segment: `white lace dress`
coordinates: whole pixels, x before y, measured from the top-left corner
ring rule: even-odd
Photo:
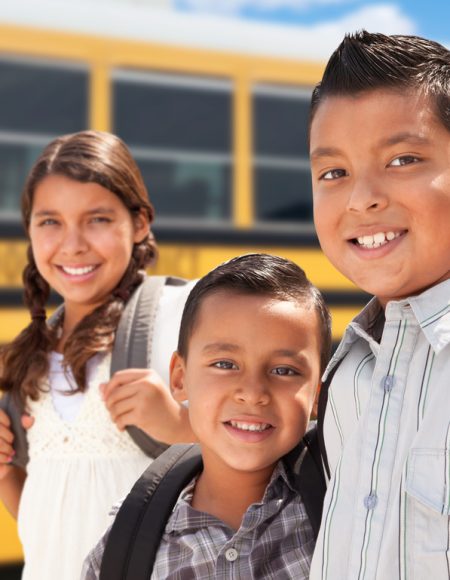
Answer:
[[[83,560],[112,520],[108,515],[113,504],[125,496],[150,461],[132,441],[126,432],[121,433],[111,420],[99,392],[99,384],[108,380],[110,359],[107,355],[96,365],[88,376],[88,388],[73,422],[63,420],[55,408],[51,392],[44,393],[37,402],[30,402],[30,410],[35,419],[35,423],[28,433],[30,460],[27,468],[28,474],[20,503],[18,521],[19,534],[24,548],[25,564],[23,580],[79,580]]]

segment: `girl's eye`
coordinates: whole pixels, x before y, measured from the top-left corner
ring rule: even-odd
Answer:
[[[289,367],[277,367],[273,369],[272,368],[271,373],[280,376],[294,376],[299,375],[298,371],[295,370]]]
[[[319,179],[322,180],[333,180],[341,178],[349,174],[347,174],[346,170],[337,168],[328,171],[320,175]]]
[[[47,226],[56,225],[58,224],[57,220],[56,220],[52,218],[47,218],[39,222],[39,226]]]
[[[413,164],[419,162],[418,158],[412,155],[405,155],[396,158],[392,160],[389,164],[389,166],[393,166],[395,167],[408,165]]]
[[[225,370],[237,370],[238,367],[233,362],[225,360],[221,360],[216,362],[212,364],[213,367]]]
[[[108,217],[104,216],[95,216],[90,219],[91,223],[111,223],[112,220]]]

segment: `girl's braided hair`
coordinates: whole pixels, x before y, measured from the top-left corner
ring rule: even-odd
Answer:
[[[144,216],[150,225],[155,214],[140,172],[126,145],[117,137],[109,133],[97,131],[84,131],[55,139],[44,150],[34,165],[27,179],[22,195],[22,216],[25,229],[28,233],[35,189],[49,175],[60,175],[82,183],[96,183],[114,193],[129,211],[133,219]],[[28,396],[33,400],[37,399],[42,388],[42,380],[49,371],[48,353],[56,347],[58,326],[52,328],[46,322],[45,308],[50,292],[50,287],[37,269],[30,243],[27,253],[27,264],[23,272],[24,300],[32,318],[30,324],[9,344],[2,348],[1,355],[2,369],[0,379],[0,390],[10,391],[23,403]],[[150,232],[141,242],[134,245],[128,266],[117,286],[104,302],[78,323],[64,345],[64,365],[70,367],[76,382],[76,388],[73,392],[84,391],[86,380],[86,363],[94,354],[111,350],[120,318],[129,296],[143,280],[144,269],[156,260],[157,248],[154,236]]]

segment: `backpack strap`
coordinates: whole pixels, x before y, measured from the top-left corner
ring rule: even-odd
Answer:
[[[316,539],[318,535],[322,514],[323,502],[326,491],[326,481],[322,463],[318,439],[317,424],[313,428],[306,433],[302,441],[290,452],[285,456],[285,460],[288,464],[293,477],[294,486],[301,496]]]
[[[344,357],[343,357],[334,366],[329,373],[326,380],[322,382],[320,389],[318,406],[317,421],[317,425],[318,443],[324,469],[326,473],[328,480],[331,478],[331,474],[324,439],[324,423],[325,415],[328,399],[328,393],[331,382],[335,374],[342,362]]]
[[[28,462],[28,444],[26,432],[22,425],[21,420],[22,414],[25,412],[23,406],[16,396],[15,398],[10,391],[1,395],[0,402],[0,408],[4,410],[9,416],[11,423],[11,430],[14,436],[13,446],[15,453],[11,463],[13,465],[25,469],[26,465]]]
[[[153,461],[133,487],[120,508],[110,531],[103,556],[99,580],[146,580],[150,578],[158,548],[166,525],[181,492],[192,479],[202,471],[202,461],[199,446],[194,444],[178,444],[172,446],[163,454]]]
[[[147,276],[128,301],[120,320],[117,330],[112,355],[110,372],[112,376],[116,371],[128,368],[149,368],[150,364],[153,340],[153,334],[154,324],[163,287],[167,284],[180,286],[186,284],[186,281],[180,278],[160,276]],[[128,433],[135,443],[149,456],[155,458],[168,448],[168,445],[153,438],[137,427],[131,425],[126,427]]]

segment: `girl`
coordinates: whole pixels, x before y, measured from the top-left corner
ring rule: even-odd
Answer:
[[[31,323],[2,353],[1,390],[9,392],[24,404],[29,414],[22,418],[22,425],[28,429],[29,459],[26,471],[11,465],[13,436],[8,415],[0,410],[0,497],[12,514],[18,516],[18,527],[25,558],[24,579],[79,580],[83,559],[108,523],[108,512],[112,503],[124,495],[150,461],[123,429],[130,423],[144,429],[157,439],[170,443],[191,438],[185,411],[172,398],[156,371],[166,370],[175,345],[181,311],[191,285],[165,287],[154,323],[152,370],[139,369],[120,371],[109,380],[111,352],[116,330],[127,300],[142,281],[144,268],[155,261],[156,244],[150,229],[154,214],[140,172],[123,142],[111,134],[87,131],[56,139],[46,147],[30,173],[22,197],[22,216],[30,242],[24,276],[25,302],[31,313]],[[51,287],[64,299],[63,313],[54,325],[47,325],[45,307]]]

